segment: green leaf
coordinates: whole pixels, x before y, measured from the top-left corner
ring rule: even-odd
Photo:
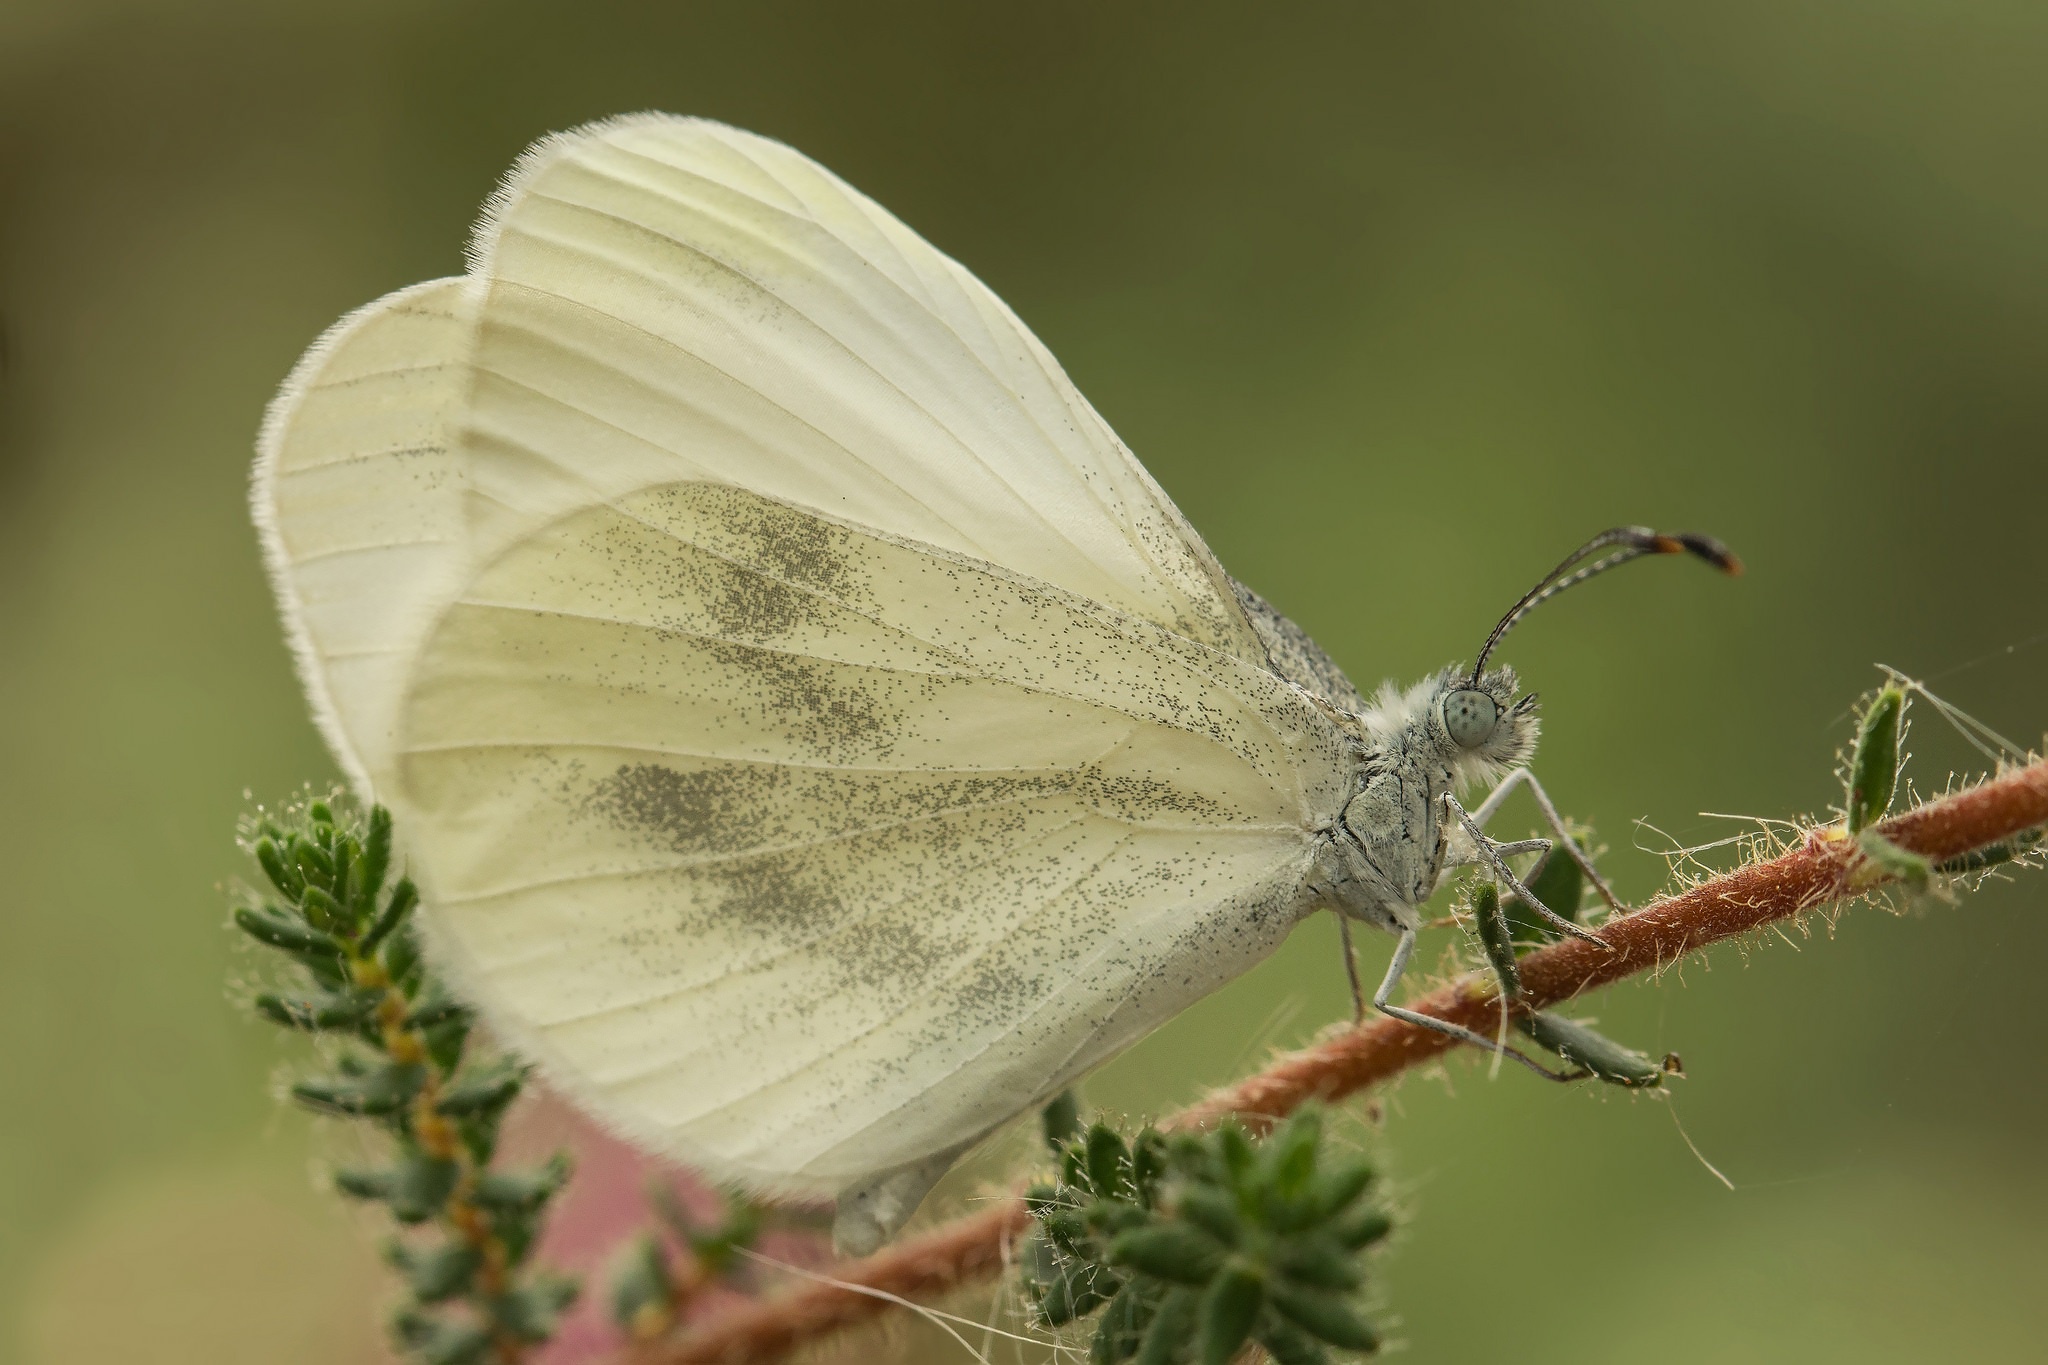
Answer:
[[[1300,1110],[1266,1138],[1260,1147],[1259,1178],[1283,1200],[1292,1199],[1301,1193],[1315,1172],[1321,1133],[1321,1111],[1311,1106]]]
[[[1375,1178],[1374,1167],[1367,1161],[1351,1161],[1333,1170],[1320,1172],[1311,1182],[1303,1197],[1303,1207],[1310,1224],[1320,1224],[1349,1208],[1364,1194]]]
[[[395,1218],[407,1224],[422,1222],[440,1212],[455,1189],[461,1173],[459,1164],[454,1160],[435,1157],[417,1149],[411,1149],[404,1154],[395,1167],[387,1201]]]
[[[1363,1283],[1363,1275],[1352,1255],[1327,1238],[1315,1235],[1303,1235],[1290,1239],[1275,1249],[1273,1256],[1274,1268],[1288,1278],[1319,1288],[1335,1290],[1356,1290]]]
[[[1379,1346],[1378,1336],[1349,1303],[1339,1296],[1278,1282],[1267,1287],[1274,1307],[1280,1314],[1317,1339],[1344,1350],[1373,1351]]]
[[[1092,1312],[1123,1286],[1123,1279],[1104,1269],[1090,1264],[1075,1264],[1066,1267],[1048,1283],[1038,1306],[1041,1317],[1049,1327],[1058,1327]]]
[[[478,1177],[472,1196],[474,1202],[486,1209],[530,1210],[543,1203],[556,1192],[567,1179],[570,1172],[570,1162],[565,1154],[557,1153],[539,1168],[524,1173],[486,1172]]]
[[[416,1064],[389,1063],[369,1070],[360,1075],[334,1078],[311,1078],[299,1081],[290,1088],[293,1097],[310,1108],[331,1114],[378,1117],[395,1113],[417,1094],[425,1078],[424,1068]]]
[[[416,1310],[405,1310],[396,1315],[393,1321],[393,1332],[402,1346],[412,1353],[422,1365],[479,1365],[492,1345],[488,1329],[473,1323],[448,1321]]]
[[[410,879],[401,879],[393,889],[384,910],[361,940],[359,951],[366,955],[371,954],[404,923],[418,902],[417,891]],[[387,971],[391,970],[389,952],[386,956]]]
[[[1845,819],[1848,832],[1855,834],[1882,819],[1890,808],[1899,769],[1900,726],[1906,695],[1896,684],[1887,684],[1876,696],[1861,717],[1851,757]]]
[[[2010,861],[2034,851],[2039,847],[2043,836],[2042,831],[2036,830],[1968,852],[1935,864],[1933,870],[1944,875],[1958,875],[1978,871]]]
[[[381,890],[388,871],[393,843],[393,822],[390,812],[383,805],[372,806],[353,881],[356,916],[364,919],[374,910],[376,897]]]
[[[286,863],[283,853],[275,839],[266,835],[257,841],[253,851],[260,868],[276,890],[294,902],[304,889],[304,881],[296,871]]]
[[[1181,1217],[1198,1227],[1226,1247],[1236,1247],[1244,1231],[1235,1201],[1213,1187],[1191,1183],[1179,1192],[1176,1210]]]
[[[1202,1365],[1227,1365],[1247,1340],[1264,1301],[1266,1286],[1262,1276],[1244,1264],[1227,1267],[1202,1295],[1199,1319],[1198,1352]]]
[[[1133,1281],[1124,1285],[1111,1300],[1099,1323],[1090,1347],[1090,1365],[1118,1365],[1136,1353],[1145,1331],[1156,1311],[1163,1292],[1159,1286],[1145,1281]]]
[[[537,1276],[528,1284],[493,1299],[487,1307],[493,1322],[501,1329],[526,1342],[543,1342],[552,1335],[560,1313],[572,1304],[578,1295],[579,1287],[576,1281],[559,1276]]]
[[[383,995],[380,991],[358,991],[347,993],[319,993],[286,997],[270,993],[259,994],[254,1001],[256,1010],[270,1021],[286,1027],[307,1031],[354,1028],[372,1016]]]
[[[631,1247],[613,1278],[610,1305],[613,1322],[635,1337],[643,1340],[649,1326],[663,1325],[672,1315],[675,1290],[668,1253],[659,1239],[651,1235],[642,1235]],[[651,1323],[649,1319],[660,1319],[661,1324]]]
[[[237,907],[233,915],[236,925],[259,942],[307,958],[316,957],[339,961],[343,951],[341,943],[333,937],[275,909],[259,910],[247,907]]]
[[[1041,1111],[1041,1122],[1044,1138],[1049,1148],[1056,1151],[1081,1131],[1079,1100],[1073,1090],[1069,1089],[1054,1097]]]
[[[420,981],[421,957],[416,936],[409,925],[392,935],[383,948],[382,959],[387,975],[409,998],[416,993]]]
[[[1199,1321],[1200,1296],[1191,1289],[1180,1288],[1171,1291],[1162,1299],[1142,1339],[1133,1365],[1172,1365],[1183,1357],[1187,1347],[1192,1344]]]
[[[453,1241],[420,1251],[395,1242],[387,1250],[387,1256],[404,1275],[415,1299],[422,1303],[436,1303],[467,1292],[483,1259],[477,1247],[465,1241]]]
[[[1577,921],[1584,897],[1584,877],[1575,859],[1560,846],[1548,854],[1524,883],[1542,904],[1568,919]],[[1513,941],[1522,944],[1542,944],[1557,940],[1562,933],[1514,894],[1503,902],[1503,912]]]
[[[301,878],[308,888],[332,884],[335,871],[332,857],[315,843],[298,834],[292,834],[286,850],[287,856],[295,866]]]
[[[1132,1177],[1142,1204],[1151,1208],[1157,1184],[1168,1168],[1167,1143],[1155,1129],[1147,1128],[1142,1130],[1132,1144]]]
[[[1107,1259],[1112,1265],[1126,1266],[1163,1280],[1186,1285],[1203,1285],[1217,1274],[1226,1254],[1213,1237],[1184,1223],[1164,1222],[1118,1234],[1108,1248]]]
[[[1340,1245],[1355,1252],[1383,1240],[1392,1230],[1392,1220],[1385,1212],[1366,1206],[1341,1219],[1332,1227],[1331,1232]]]
[[[519,1094],[524,1078],[519,1070],[509,1070],[465,1080],[442,1093],[435,1106],[441,1114],[452,1117],[466,1117],[486,1110],[501,1108]]]
[[[421,1030],[422,1040],[430,1058],[443,1074],[453,1073],[460,1064],[472,1022],[470,1015],[465,1012],[451,1015]]]
[[[1326,1365],[1330,1358],[1322,1345],[1298,1329],[1281,1320],[1269,1318],[1254,1332],[1254,1338],[1272,1359],[1275,1365]]]
[[[378,1170],[370,1171],[338,1168],[333,1174],[333,1182],[337,1190],[347,1197],[364,1200],[383,1200],[388,1198],[394,1186],[395,1176],[391,1171]]]

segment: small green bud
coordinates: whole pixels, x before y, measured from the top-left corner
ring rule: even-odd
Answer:
[[[1131,1147],[1132,1177],[1142,1203],[1150,1207],[1157,1184],[1168,1168],[1167,1141],[1154,1129],[1146,1128],[1135,1139]]]
[[[1214,1141],[1225,1171],[1232,1182],[1241,1185],[1247,1177],[1254,1163],[1254,1148],[1244,1129],[1234,1120],[1228,1120],[1214,1134]]]
[[[1267,1287],[1274,1307],[1280,1314],[1317,1339],[1344,1350],[1373,1351],[1379,1346],[1378,1336],[1347,1302],[1334,1295],[1277,1282]]]
[[[1121,1136],[1107,1125],[1099,1122],[1089,1128],[1085,1141],[1085,1159],[1089,1186],[1099,1195],[1114,1196],[1128,1188],[1129,1155]]]
[[[1854,835],[1882,819],[1889,809],[1895,789],[1899,765],[1900,724],[1905,706],[1905,692],[1895,684],[1885,685],[1861,716],[1851,758],[1846,817],[1847,830]]]
[[[1187,1224],[1168,1222],[1122,1232],[1111,1242],[1106,1256],[1111,1264],[1125,1266],[1173,1283],[1200,1285],[1210,1281],[1224,1261],[1224,1251],[1213,1237]]]
[[[471,1016],[464,1012],[451,1015],[425,1028],[421,1032],[429,1057],[444,1074],[454,1071],[459,1065],[471,1025]]]
[[[315,825],[330,826],[334,825],[334,819],[331,809],[327,803],[318,799],[309,804],[307,813],[310,821]]]
[[[1228,1365],[1249,1337],[1264,1301],[1266,1290],[1264,1278],[1248,1266],[1238,1264],[1226,1268],[1209,1286],[1202,1296],[1199,1313],[1198,1356],[1203,1365]]]
[[[1925,886],[1934,870],[1928,858],[1899,847],[1871,828],[1866,828],[1857,837],[1858,849],[1868,866],[1887,878],[1893,878],[1919,886]]]
[[[1081,1131],[1079,1100],[1070,1088],[1054,1097],[1041,1111],[1042,1132],[1048,1147],[1056,1151]]]

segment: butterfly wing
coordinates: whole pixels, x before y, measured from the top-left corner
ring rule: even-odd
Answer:
[[[453,603],[420,657],[408,703],[397,804],[416,845],[444,958],[520,1047],[635,1136],[710,1169],[766,1187],[819,1192],[959,1146],[1056,1088],[1270,951],[1300,914],[1312,823],[1333,798],[1301,776],[1337,766],[1315,708],[1264,670],[1047,584],[733,488],[689,481],[569,514],[503,553]]]
[[[308,355],[266,435],[257,508],[312,693],[351,777],[399,813],[437,949],[494,1024],[606,1118],[654,1145],[765,1188],[821,1192],[955,1148],[1083,1071],[1269,951],[1297,915],[1313,835],[1341,804],[1342,745],[1327,715],[1289,681],[1213,556],[1014,315],[969,275],[875,205],[791,149],[714,124],[643,115],[548,140],[524,159],[484,220],[469,276],[376,304]]]

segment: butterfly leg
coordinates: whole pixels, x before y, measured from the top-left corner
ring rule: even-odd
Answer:
[[[1448,1036],[1473,1045],[1489,1053],[1516,1061],[1537,1074],[1553,1081],[1568,1082],[1578,1079],[1578,1075],[1554,1071],[1515,1049],[1507,1047],[1499,1041],[1453,1023],[1390,1003],[1392,993],[1404,973],[1415,945],[1417,932],[1414,928],[1406,928],[1402,932],[1383,982],[1373,996],[1372,1004],[1379,1011],[1403,1022]]]
[[[1555,832],[1558,841],[1612,912],[1617,915],[1627,913],[1611,888],[1573,837],[1564,818],[1530,768],[1516,769],[1500,782],[1471,815],[1471,823],[1482,830],[1517,786],[1527,786],[1545,821]]]
[[[1339,928],[1343,954],[1354,1007],[1354,1027],[1362,1026],[1367,1015],[1368,1002],[1359,973],[1349,920],[1342,912],[1335,912]]]
[[[1559,914],[1544,904],[1507,865],[1505,857],[1519,852],[1540,851],[1548,853],[1554,845],[1547,839],[1534,839],[1510,844],[1500,843],[1487,837],[1454,796],[1447,794],[1444,799],[1448,809],[1457,819],[1473,842],[1477,861],[1485,863],[1499,880],[1542,917],[1564,933],[1606,947],[1607,942],[1594,932]]]

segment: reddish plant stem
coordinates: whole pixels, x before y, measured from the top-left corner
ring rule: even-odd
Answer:
[[[1607,948],[1571,938],[1529,954],[1519,962],[1526,1006],[1541,1009],[1640,972],[1657,971],[1709,945],[1883,885],[1837,827],[1811,832],[1797,849],[1719,876],[1600,926]],[[1012,1241],[1030,1223],[1020,1198],[1011,1196],[984,1210],[830,1272],[842,1285],[809,1282],[735,1308],[677,1338],[636,1347],[616,1358],[615,1365],[728,1365],[775,1360],[797,1346],[887,1312],[894,1298],[925,1299],[1001,1273]],[[1229,1114],[1274,1119],[1311,1100],[1334,1100],[1389,1078],[1458,1045],[1441,1034],[1384,1018],[1279,1058],[1261,1072],[1211,1095],[1167,1122],[1174,1127],[1203,1125]],[[1899,847],[1937,861],[1958,856],[2048,823],[2048,761],[2037,761],[1888,820],[1879,830]],[[1489,1033],[1499,1024],[1499,1004],[1492,978],[1473,972],[1412,1003],[1412,1008]]]

